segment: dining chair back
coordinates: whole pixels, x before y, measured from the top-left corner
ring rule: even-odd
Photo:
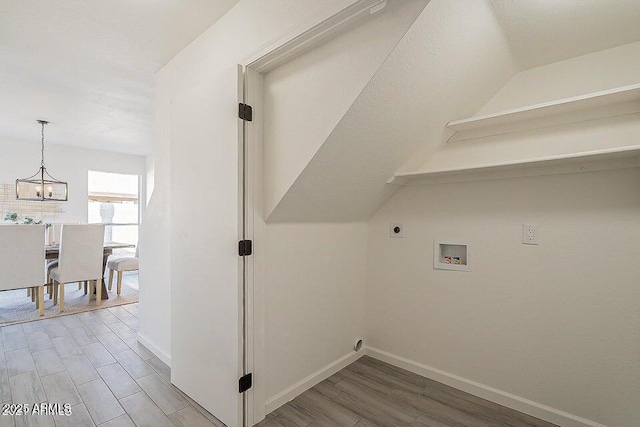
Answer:
[[[42,262],[45,258],[45,225],[0,225],[0,290],[28,289],[28,294],[32,294],[32,301],[36,301],[36,306],[39,310],[40,315],[44,315],[44,293],[45,273]],[[36,300],[35,296],[35,290],[39,292]]]
[[[96,294],[97,305],[101,304],[101,289],[103,269],[104,224],[62,224],[58,263],[59,264],[48,272],[53,285],[54,305],[58,302],[59,293],[59,311],[64,312],[64,293],[65,283],[88,281],[90,285],[89,294],[93,294],[93,285],[95,281],[95,287],[100,290]]]
[[[87,280],[95,280],[102,277],[103,260],[104,224],[62,224],[61,232],[58,269],[56,281],[64,283],[75,282]]]
[[[0,290],[23,289],[43,285],[45,281],[45,274],[43,266],[45,255],[45,225],[16,225],[0,225]]]
[[[61,233],[62,227],[65,223],[53,223],[51,224],[50,233],[50,237],[49,244],[52,245],[59,245],[61,237]],[[82,224],[80,223],[67,223],[70,224]]]

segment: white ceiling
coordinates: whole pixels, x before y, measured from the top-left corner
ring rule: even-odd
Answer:
[[[636,0],[490,0],[498,21],[504,32],[515,58],[522,69],[526,69],[559,61],[640,40],[640,1]]]
[[[69,0],[59,1],[37,0],[0,0],[0,137],[39,141],[39,129],[35,119],[43,118],[52,122],[47,131],[47,142],[145,155],[151,151],[153,138],[153,112],[154,74],[181,50],[228,11],[239,0]]]
[[[153,74],[188,44],[229,10],[239,0],[76,0],[54,1],[32,0],[0,0],[0,137],[38,141],[39,131],[35,119],[44,118],[52,122],[47,131],[47,141],[138,154],[151,152],[153,136]],[[497,20],[521,70],[640,40],[640,0],[490,0]]]

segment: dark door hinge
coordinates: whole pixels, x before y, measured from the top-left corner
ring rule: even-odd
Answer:
[[[250,123],[252,120],[252,108],[249,104],[239,103],[239,118],[245,121],[249,121]]]
[[[239,379],[239,393],[243,393],[248,390],[252,387],[252,373],[248,373],[243,376]]]
[[[252,241],[250,240],[242,240],[240,241],[239,242],[239,256],[247,256],[252,255]]]

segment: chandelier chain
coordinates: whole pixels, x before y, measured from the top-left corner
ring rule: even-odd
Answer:
[[[41,137],[42,135],[41,142],[41,167],[45,168],[44,167],[44,141],[45,137],[44,135],[45,123],[41,123]]]

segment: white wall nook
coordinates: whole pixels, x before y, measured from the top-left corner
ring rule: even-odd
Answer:
[[[434,240],[434,269],[460,271],[471,271],[471,267],[469,245],[465,243],[452,243],[448,240]]]

